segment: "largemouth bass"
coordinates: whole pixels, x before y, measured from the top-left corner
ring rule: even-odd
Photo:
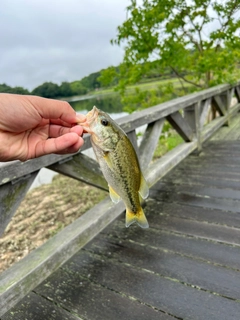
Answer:
[[[128,227],[135,222],[143,228],[147,228],[149,226],[141,205],[141,198],[144,199],[148,197],[149,191],[146,181],[141,171],[138,159],[134,148],[127,135],[115,121],[106,113],[94,107],[86,116],[87,121],[83,123],[79,123],[91,136],[91,143],[97,159],[104,176],[108,183],[110,196],[114,203],[118,203],[121,197],[126,207],[126,227]]]

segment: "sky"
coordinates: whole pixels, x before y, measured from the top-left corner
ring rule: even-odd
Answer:
[[[49,81],[60,84],[61,82],[79,80],[92,73],[112,65],[117,66],[123,59],[123,48],[110,44],[110,40],[116,37],[117,27],[123,23],[126,18],[126,8],[129,4],[130,0],[6,0],[1,0],[0,21],[0,83],[5,83],[11,86],[20,86],[31,90],[45,82]]]

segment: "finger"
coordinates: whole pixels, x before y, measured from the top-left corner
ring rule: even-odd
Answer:
[[[81,114],[76,114],[77,119],[77,123],[85,122],[87,120],[85,115]]]
[[[77,152],[83,144],[84,142],[85,141],[74,132],[70,132],[59,137],[41,141],[36,145],[35,152],[35,156],[37,157],[53,153],[70,153]]]
[[[58,118],[70,124],[74,123],[78,123],[77,122],[79,118],[79,114],[77,117],[76,113],[70,105],[70,104],[65,101],[50,99],[34,96],[25,96],[25,97],[32,105],[43,118],[48,119],[58,119]]]
[[[74,124],[71,124],[61,120],[62,119],[50,119],[49,122],[50,124],[54,124],[66,127],[70,127]]]
[[[65,134],[72,132],[76,133],[78,136],[82,136],[83,132],[83,128],[81,126],[77,125],[73,127],[65,127],[58,125],[50,125],[49,128],[49,137],[52,138],[56,138]]]
[[[72,146],[65,149],[59,152],[56,152],[56,154],[67,154],[74,153],[78,152],[81,147],[82,147],[82,143],[78,144],[80,143],[77,143],[73,145]]]

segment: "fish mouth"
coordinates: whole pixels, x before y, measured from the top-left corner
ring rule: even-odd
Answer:
[[[90,134],[94,133],[93,132],[91,128],[91,124],[94,122],[97,117],[99,113],[99,111],[96,107],[95,105],[92,110],[87,113],[86,118],[87,120],[84,122],[78,122],[79,125],[83,127],[84,131]]]

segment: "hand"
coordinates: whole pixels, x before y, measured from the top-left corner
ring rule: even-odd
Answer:
[[[76,125],[77,122],[83,122],[87,119],[82,115],[76,116],[75,112],[67,102],[43,98],[35,96],[8,94],[2,93],[0,96],[0,161],[20,160],[22,161],[52,153],[62,154],[73,153],[77,152],[84,143],[82,137],[83,129],[80,125]]]

